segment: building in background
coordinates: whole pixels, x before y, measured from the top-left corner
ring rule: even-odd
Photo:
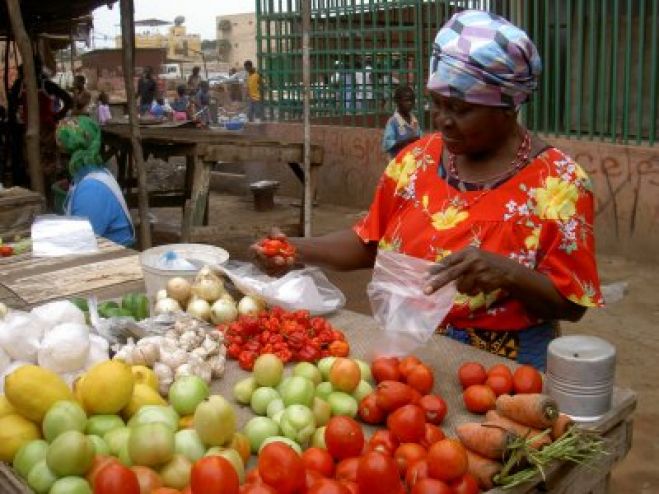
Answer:
[[[230,68],[242,69],[243,64],[245,60],[251,60],[256,63],[257,50],[256,37],[256,15],[252,13],[241,14],[222,16],[218,16],[216,20],[217,40],[217,47],[219,55],[221,61],[228,63]]]
[[[141,28],[141,32],[136,32],[135,39],[136,48],[162,48],[166,50],[167,59],[192,62],[201,61],[201,38],[199,34],[188,34],[184,23],[186,19],[182,16],[177,16],[174,21],[173,25],[169,22],[157,19],[148,19],[134,22],[137,28]],[[121,48],[122,39],[120,35],[115,38],[115,44],[116,48]],[[159,29],[165,26],[170,26],[166,33],[162,33]]]

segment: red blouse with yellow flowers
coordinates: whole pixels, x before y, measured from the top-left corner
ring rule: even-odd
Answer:
[[[482,190],[460,190],[450,185],[439,173],[442,142],[440,134],[431,134],[409,146],[389,163],[380,181],[368,214],[353,228],[364,242],[378,242],[380,249],[397,251],[408,255],[435,261],[471,245],[505,256],[546,275],[562,295],[577,304],[587,307],[602,305],[595,256],[593,229],[593,198],[590,181],[583,169],[568,156],[554,148],[547,148],[513,176],[495,188]],[[455,327],[505,331],[525,329],[542,322],[502,289],[473,296],[458,294],[452,309],[444,322]]]

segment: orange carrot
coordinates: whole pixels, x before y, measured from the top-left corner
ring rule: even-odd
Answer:
[[[486,413],[484,425],[492,424],[502,427],[508,431],[514,433],[523,438],[528,438],[538,436],[540,436],[529,445],[537,450],[544,446],[551,443],[551,439],[547,433],[543,435],[541,430],[529,427],[518,423],[512,420],[502,416],[494,410],[491,410]]]
[[[515,439],[515,435],[497,425],[487,426],[477,423],[465,423],[456,427],[457,436],[465,447],[487,458],[495,460],[501,460],[504,456],[505,452],[511,441]]]
[[[559,414],[558,407],[555,401],[550,397],[543,394],[519,394],[514,396],[506,395],[501,395],[497,398],[496,405],[496,409],[499,414],[520,424],[543,430],[552,427]]]
[[[563,436],[574,424],[573,420],[565,414],[561,413],[556,421],[552,427],[551,436],[553,440],[556,440]]]
[[[468,465],[468,473],[472,475],[477,481],[481,489],[486,491],[494,487],[493,477],[499,473],[502,469],[502,464],[487,458],[467,449]]]

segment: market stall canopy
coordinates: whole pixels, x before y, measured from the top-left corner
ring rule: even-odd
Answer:
[[[104,5],[111,6],[118,0],[21,0],[21,10],[25,26],[28,33],[41,34],[41,33],[70,35],[73,27],[79,25],[82,18],[91,20],[90,15],[93,10]],[[9,23],[6,6],[3,1],[0,5],[0,35],[6,36]]]

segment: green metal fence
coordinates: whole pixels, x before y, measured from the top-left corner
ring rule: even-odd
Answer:
[[[646,143],[653,145],[657,140],[657,106],[659,25],[658,0],[408,0],[388,1],[366,0],[312,0],[311,63],[312,85],[312,117],[316,122],[358,126],[382,126],[394,109],[392,94],[397,85],[411,85],[417,93],[417,113],[424,128],[430,127],[424,88],[431,44],[438,29],[454,12],[467,8],[478,8],[498,13],[525,28],[537,45],[543,60],[544,68],[539,90],[521,114],[528,127],[538,132],[628,143]],[[269,118],[277,120],[300,120],[302,116],[302,65],[300,0],[256,0],[258,65],[265,82],[265,101]]]

